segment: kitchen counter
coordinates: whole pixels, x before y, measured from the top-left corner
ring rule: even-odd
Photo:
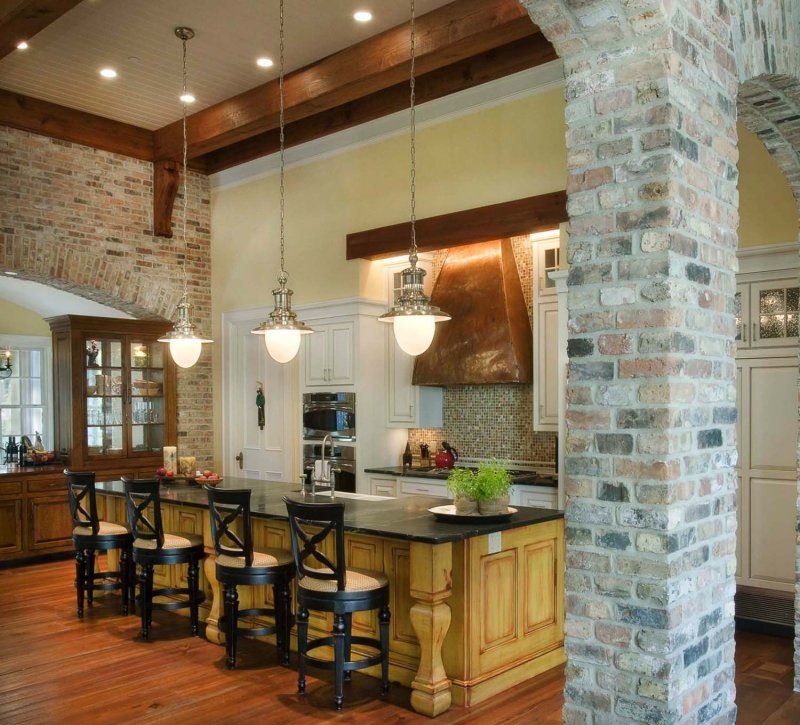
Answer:
[[[8,478],[12,477],[16,478],[30,476],[44,475],[63,474],[66,464],[60,463],[55,464],[51,464],[35,466],[27,466],[23,467],[15,466],[0,465],[0,478]]]
[[[528,508],[521,508],[505,522],[460,524],[440,522],[427,510],[434,506],[451,504],[451,500],[444,498],[438,499],[427,496],[413,496],[401,498],[385,498],[352,494],[336,495],[335,500],[345,504],[344,520],[345,530],[352,532],[434,544],[456,541],[563,518],[563,511]],[[220,488],[251,488],[251,516],[258,518],[288,520],[283,496],[311,502],[330,502],[330,496],[323,495],[302,497],[294,484],[263,482],[250,479],[226,477]],[[200,487],[189,485],[161,485],[161,497],[163,502],[208,509],[207,493]],[[121,481],[97,482],[97,491],[121,497],[125,494]]]
[[[564,662],[564,513],[523,507],[507,522],[495,524],[452,524],[438,522],[426,509],[449,500],[417,495],[400,499],[344,494],[335,498],[345,504],[345,549],[348,566],[380,571],[389,579],[391,619],[389,639],[390,679],[411,688],[411,707],[432,718],[448,710],[452,702],[468,708]],[[204,539],[206,553],[201,580],[208,596],[201,610],[208,640],[220,644],[225,640],[218,623],[223,609],[210,533],[207,495],[201,487],[162,484],[162,515],[166,530],[200,534]],[[292,549],[283,495],[301,498],[295,485],[226,477],[223,488],[251,488],[253,542],[288,550]],[[126,522],[122,482],[97,483],[98,504],[105,521]],[[262,607],[270,595],[266,587],[240,587],[240,608]],[[157,586],[185,586],[185,567],[165,567],[156,573]],[[359,635],[378,637],[376,616],[354,617],[353,625]],[[312,612],[309,624],[311,636],[329,636],[331,618]],[[353,649],[362,656],[367,651],[354,643]],[[377,677],[376,667],[363,671]],[[317,500],[330,502],[330,496],[317,496]]]
[[[365,473],[371,473],[401,477],[409,477],[439,480],[446,480],[452,469],[441,469],[428,467],[407,469],[401,466],[380,467],[364,468]],[[517,475],[512,475],[512,484],[525,485],[531,485],[558,488],[558,479],[557,474],[545,474],[532,471],[528,472],[517,471]]]

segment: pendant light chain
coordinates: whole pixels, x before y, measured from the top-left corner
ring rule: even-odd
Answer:
[[[284,0],[280,0],[279,7],[279,36],[280,40],[279,83],[279,135],[280,157],[280,269],[279,282],[284,286],[289,278],[285,268],[285,189],[284,185],[285,165],[284,104],[284,70],[285,66],[284,55]]]
[[[411,13],[410,28],[410,54],[411,58],[410,81],[410,144],[411,166],[410,178],[411,186],[411,246],[409,258],[412,266],[416,266],[417,256],[415,199],[416,181],[416,161],[415,128],[416,113],[415,104],[415,57],[416,51],[415,12],[414,0],[410,0]]]
[[[182,175],[183,210],[182,219],[182,233],[184,248],[184,252],[182,268],[183,280],[183,289],[184,297],[188,292],[188,280],[186,266],[186,262],[188,255],[188,245],[186,231],[188,201],[187,196],[187,160],[188,150],[187,127],[187,105],[186,101],[182,101],[182,120],[183,142]],[[187,90],[187,37],[182,37],[182,55],[183,59],[182,68],[183,77],[182,98],[186,98]]]

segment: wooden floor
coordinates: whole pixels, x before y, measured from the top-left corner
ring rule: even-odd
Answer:
[[[248,639],[240,643],[240,669],[230,673],[223,668],[223,649],[203,639],[188,636],[188,620],[173,613],[155,612],[152,642],[138,642],[139,618],[119,614],[119,598],[111,595],[88,612],[82,622],[75,617],[72,562],[58,562],[0,571],[0,723],[190,722],[195,723],[317,723],[331,721],[390,724],[431,722],[413,712],[409,705],[409,690],[394,684],[388,700],[378,698],[379,682],[356,673],[345,691],[345,711],[337,714],[331,707],[333,691],[331,679],[309,677],[306,697],[296,695],[296,672],[276,665],[274,648]],[[792,694],[792,641],[786,639],[743,633],[737,635],[737,696],[740,724],[795,725],[800,722],[800,694]],[[510,692],[469,710],[455,706],[435,722],[475,725],[503,723],[561,723],[563,672],[559,667]]]

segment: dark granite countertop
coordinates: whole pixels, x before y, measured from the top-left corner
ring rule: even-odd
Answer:
[[[65,468],[65,464],[61,463],[52,464],[20,467],[16,466],[11,467],[4,464],[0,465],[0,479],[14,477],[43,475],[62,474]]]
[[[440,522],[427,510],[432,507],[451,503],[448,499],[423,496],[379,499],[375,497],[360,497],[356,494],[342,494],[335,497],[345,505],[344,520],[346,531],[428,543],[441,543],[461,540],[490,533],[563,518],[563,511],[521,507],[507,522],[490,524],[484,523],[461,524]],[[301,498],[296,485],[239,478],[226,477],[221,488],[248,488],[252,489],[251,508],[254,517],[287,520],[288,516],[282,498],[286,495],[299,500],[329,502],[330,496],[322,496]],[[191,485],[161,484],[161,501],[203,508],[207,507],[207,493],[200,487]],[[122,496],[124,492],[121,480],[97,483],[97,491]]]
[[[385,467],[364,468],[366,473],[371,473],[403,477],[423,478],[441,481],[446,481],[449,475],[450,469],[440,469],[427,467],[406,469],[400,466],[389,466]],[[517,471],[516,475],[512,475],[512,484],[523,485],[533,485],[554,488],[558,488],[558,480],[556,475],[539,473],[534,471],[528,472]]]

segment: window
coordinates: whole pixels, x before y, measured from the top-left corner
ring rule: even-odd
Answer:
[[[52,449],[52,419],[51,398],[52,378],[49,340],[42,338],[16,336],[12,342],[4,338],[3,343],[12,351],[12,376],[0,380],[0,434],[3,448],[11,435],[19,442],[21,436],[26,435],[33,441],[36,432],[41,434],[46,448]]]

